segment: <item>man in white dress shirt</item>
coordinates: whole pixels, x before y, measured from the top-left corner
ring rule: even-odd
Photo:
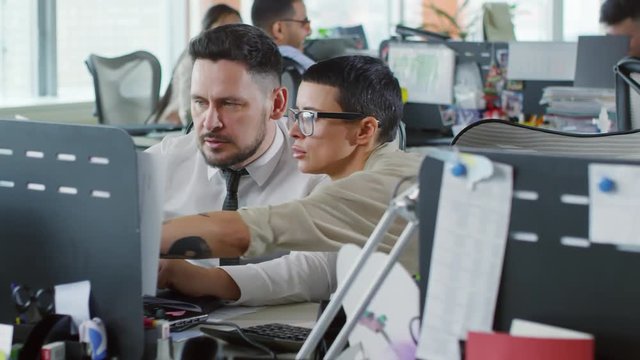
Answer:
[[[301,74],[308,68],[316,62],[303,53],[305,38],[311,34],[310,21],[307,16],[305,4],[302,0],[254,0],[251,13],[252,23],[263,30],[270,35],[278,47],[282,56],[294,61],[296,68]]]
[[[238,189],[238,206],[275,205],[308,195],[326,177],[303,174],[297,170],[297,161],[292,157],[291,140],[287,135],[286,124],[280,119],[286,112],[286,90],[280,86],[281,57],[277,47],[267,35],[255,27],[239,24],[224,26],[205,32],[192,41],[189,48],[190,55],[195,59],[191,88],[194,129],[190,134],[166,139],[147,151],[162,154],[167,167],[164,213],[166,218],[221,209],[226,193],[226,185],[221,168],[247,169],[248,175],[240,178]],[[293,253],[270,261],[257,264],[215,267],[196,266],[183,260],[163,260],[163,267],[179,269],[185,274],[184,279],[173,283],[172,288],[191,296],[212,295],[241,304],[255,305],[326,299],[335,288],[335,257],[324,253]]]

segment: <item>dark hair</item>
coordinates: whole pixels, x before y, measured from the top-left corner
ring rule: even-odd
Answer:
[[[375,117],[380,123],[380,131],[378,141],[382,143],[393,141],[395,138],[399,122],[402,117],[403,107],[400,86],[390,69],[379,59],[367,56],[341,56],[319,62],[311,66],[302,76],[302,81],[325,85],[337,88],[339,92],[337,102],[344,112],[357,112]]]
[[[600,9],[600,22],[609,25],[613,25],[621,22],[628,18],[635,20],[640,19],[640,1],[636,0],[606,0],[602,5]]]
[[[250,74],[271,77],[279,83],[282,66],[282,58],[277,46],[269,36],[259,28],[245,24],[228,24],[204,31],[190,42],[189,53],[193,60],[204,59],[215,61],[226,60],[243,63]]]
[[[270,34],[273,23],[282,19],[291,17],[295,15],[295,10],[292,4],[296,1],[302,1],[300,0],[254,0],[251,11],[252,24],[264,30]]]
[[[208,9],[203,18],[202,23],[202,31],[209,29],[219,20],[224,16],[231,15],[235,15],[241,18],[241,16],[239,12],[233,8],[227,5],[223,4],[219,4],[213,6]]]

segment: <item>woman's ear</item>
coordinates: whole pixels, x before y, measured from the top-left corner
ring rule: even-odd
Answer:
[[[356,137],[356,143],[359,145],[365,145],[375,143],[377,134],[377,131],[379,127],[379,123],[377,119],[371,116],[367,116],[359,122],[360,125]]]

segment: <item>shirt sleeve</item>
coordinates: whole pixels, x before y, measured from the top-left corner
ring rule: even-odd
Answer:
[[[241,297],[231,305],[248,305],[253,306],[326,300],[336,288],[336,265],[337,253],[315,252],[293,252],[288,255],[262,263],[239,266],[226,266],[220,267],[230,275],[240,288]]]

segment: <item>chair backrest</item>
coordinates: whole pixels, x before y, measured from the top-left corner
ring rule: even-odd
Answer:
[[[159,96],[161,73],[160,63],[154,55],[146,51],[137,51],[132,53],[113,58],[102,57],[94,54],[89,55],[85,62],[93,78],[96,103],[96,113],[99,123],[116,125],[125,124],[144,124],[157,106]]]
[[[298,88],[302,79],[302,75],[300,73],[297,68],[297,64],[294,60],[287,57],[283,57],[283,70],[281,74],[281,82],[283,87],[287,88],[288,94],[287,105],[287,109],[295,106]]]
[[[604,157],[615,159],[640,159],[640,129],[631,131],[596,134],[582,134],[559,132],[516,124],[500,120],[483,120],[472,124],[462,130],[452,141],[452,145],[468,148],[499,149],[526,152],[549,153],[573,156]]]
[[[633,57],[625,57],[614,66],[616,90],[616,101],[617,129],[620,131],[640,128],[640,59]]]

